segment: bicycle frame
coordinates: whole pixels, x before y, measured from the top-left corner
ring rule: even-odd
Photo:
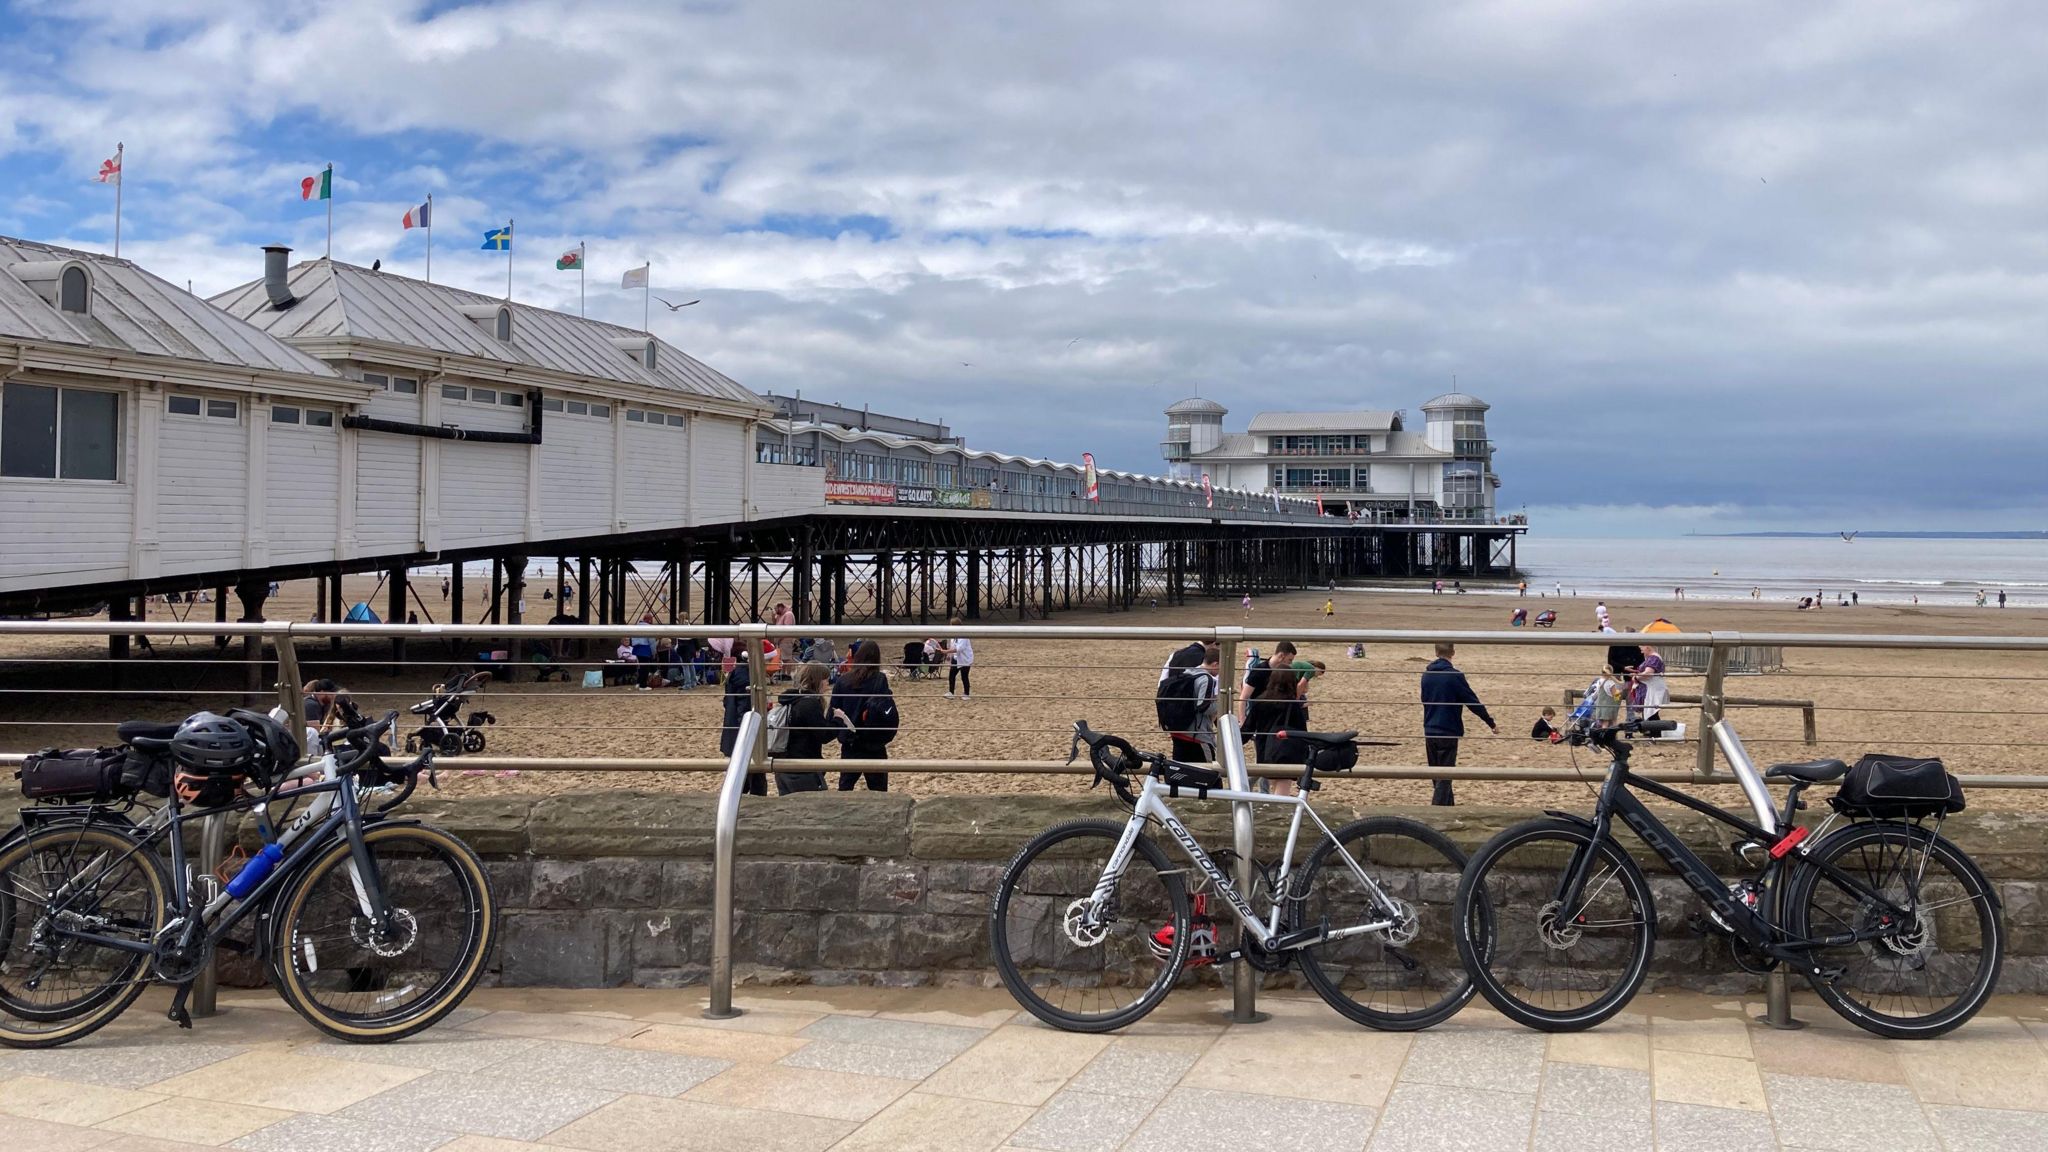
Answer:
[[[1887,931],[1869,930],[1816,938],[1787,938],[1776,919],[1732,898],[1725,880],[1692,850],[1633,793],[1640,790],[1699,813],[1741,832],[1745,838],[1770,847],[1783,839],[1767,802],[1759,803],[1756,797],[1768,795],[1753,766],[1745,758],[1730,760],[1744,791],[1760,814],[1771,816],[1769,829],[1719,807],[1631,772],[1626,744],[1615,752],[1589,824],[1593,836],[1588,848],[1579,851],[1554,894],[1559,908],[1577,909],[1596,855],[1590,845],[1612,837],[1612,821],[1616,815],[1673,870],[1726,927],[1762,953],[1780,960],[1807,963],[1812,950],[1883,938]],[[1909,922],[1910,912],[1832,865],[1813,860],[1801,839],[1783,852],[1774,853],[1755,881],[1775,893],[1774,878],[1793,860],[1817,869],[1837,885]]]
[[[185,822],[232,811],[261,809],[270,798],[244,798],[220,807],[183,812],[174,795],[136,840],[130,852],[152,851],[159,842],[168,840],[168,856],[173,861],[171,898],[167,908],[172,925],[183,925],[177,945],[185,950],[201,939],[210,949],[253,911],[267,906],[268,899],[340,830],[351,846],[354,868],[352,877],[364,915],[381,925],[389,913],[374,862],[362,837],[363,823],[356,778],[338,774],[331,752],[309,767],[319,769],[321,781],[298,789],[295,796],[310,796],[314,801],[278,833],[275,842],[288,850],[278,864],[239,903],[225,889],[194,914],[183,832]],[[160,942],[128,940],[59,927],[52,930],[59,936],[123,952],[155,956]],[[89,866],[80,876],[92,874]]]
[[[1178,795],[1179,789],[1149,775],[1142,779],[1134,810],[1089,901],[1099,910],[1117,886],[1134,852],[1137,839],[1148,822],[1156,821],[1167,829],[1189,860],[1226,900],[1238,920],[1260,945],[1266,945],[1278,938],[1284,898],[1276,898],[1267,918],[1262,920],[1224,870],[1207,853],[1166,801],[1169,795]],[[1274,880],[1276,897],[1284,897],[1292,875],[1295,851],[1304,814],[1332,840],[1331,830],[1302,795],[1281,795],[1212,787],[1200,792],[1201,798],[1243,803],[1290,806],[1293,810],[1280,869]],[[1289,948],[1392,928],[1398,921],[1395,916],[1371,922],[1318,933],[1311,939],[1286,943]],[[1336,849],[1382,910],[1391,908],[1393,902],[1340,843]]]

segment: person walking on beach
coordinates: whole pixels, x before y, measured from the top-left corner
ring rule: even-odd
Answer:
[[[1597,624],[1602,631],[1611,630],[1610,613],[1603,599],[1596,603],[1595,611]]]
[[[1997,595],[1997,601],[1998,607],[2002,609],[2007,606],[2007,594],[2005,590],[2001,589]]]
[[[862,640],[854,649],[847,669],[839,678],[832,696],[832,716],[840,725],[841,761],[862,760],[887,761],[887,747],[897,734],[900,718],[885,674],[881,670],[879,645],[873,640]],[[841,771],[837,790],[851,792],[864,777],[870,791],[888,791],[887,771]]]
[[[974,662],[974,652],[971,638],[957,637],[947,641],[939,652],[949,661],[948,676],[948,688],[944,695],[948,699],[955,698],[956,681],[960,700],[971,700],[971,668]],[[949,622],[956,628],[965,626],[962,618],[955,616]]]
[[[1518,597],[1526,597],[1528,585],[1526,580],[1517,582]]]
[[[445,575],[441,583],[441,597],[445,603],[449,598],[450,590],[450,580]]]
[[[1252,612],[1252,598],[1250,592],[1246,591],[1243,596],[1241,602],[1244,619],[1249,620]]]
[[[747,640],[733,640],[726,659],[731,665],[725,669],[722,703],[722,728],[719,745],[721,755],[732,756],[742,720],[752,707],[750,670],[747,658]],[[748,794],[766,796],[766,777],[759,774],[748,774],[743,790]]]
[[[827,715],[825,695],[826,669],[817,663],[805,663],[795,671],[792,687],[778,696],[778,703],[788,708],[786,748],[776,760],[823,760],[823,744],[831,738],[836,727]],[[777,771],[775,775],[778,796],[797,792],[822,791],[826,788],[823,771],[787,772]]]
[[[1497,725],[1476,695],[1463,673],[1451,663],[1456,650],[1452,643],[1437,643],[1434,649],[1436,658],[1426,668],[1421,677],[1420,688],[1427,764],[1432,767],[1452,767],[1456,765],[1459,741],[1464,734],[1463,712],[1468,709],[1491,731],[1497,732]],[[1451,806],[1455,804],[1453,782],[1449,779],[1435,779],[1433,783],[1432,805]]]
[[[1334,614],[1334,599],[1327,599],[1322,611],[1327,621],[1333,618]]]
[[[1214,643],[1201,642],[1198,652],[1194,645],[1175,651],[1162,673],[1157,696],[1157,708],[1162,728],[1169,733],[1172,758],[1183,762],[1204,763],[1214,759],[1215,722],[1220,703],[1220,649]]]

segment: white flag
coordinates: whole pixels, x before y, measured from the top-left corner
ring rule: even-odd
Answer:
[[[649,274],[651,265],[644,265],[638,268],[626,271],[622,279],[622,288],[646,288],[649,284]]]

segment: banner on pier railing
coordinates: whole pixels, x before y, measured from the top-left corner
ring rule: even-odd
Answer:
[[[1083,452],[1084,480],[1084,494],[1086,499],[1093,502],[1099,502],[1098,478],[1096,466],[1092,453]]]
[[[872,505],[894,505],[897,501],[897,488],[894,484],[864,481],[827,480],[825,484],[825,496],[828,503]]]

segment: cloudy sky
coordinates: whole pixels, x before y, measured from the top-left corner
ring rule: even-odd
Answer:
[[[404,210],[435,193],[435,279],[502,292],[504,259],[477,250],[485,228],[517,218],[516,296],[573,310],[577,279],[551,267],[560,249],[588,242],[592,314],[638,324],[641,299],[616,288],[622,270],[652,259],[658,293],[703,304],[654,321],[657,332],[751,386],[947,419],[976,446],[1153,469],[1165,404],[1196,391],[1229,405],[1234,428],[1261,409],[1406,408],[1456,384],[1490,401],[1504,500],[1572,533],[1787,528],[2048,528],[2048,21],[2031,0],[1806,2],[1542,0],[1454,3],[667,3],[549,0],[486,4],[192,0],[0,0],[0,232],[103,248],[114,197],[89,178],[118,139],[129,146],[123,253],[206,294],[255,277],[265,241],[319,254],[325,217],[296,198],[300,177],[336,164],[335,256],[419,275],[424,238],[398,228]]]

